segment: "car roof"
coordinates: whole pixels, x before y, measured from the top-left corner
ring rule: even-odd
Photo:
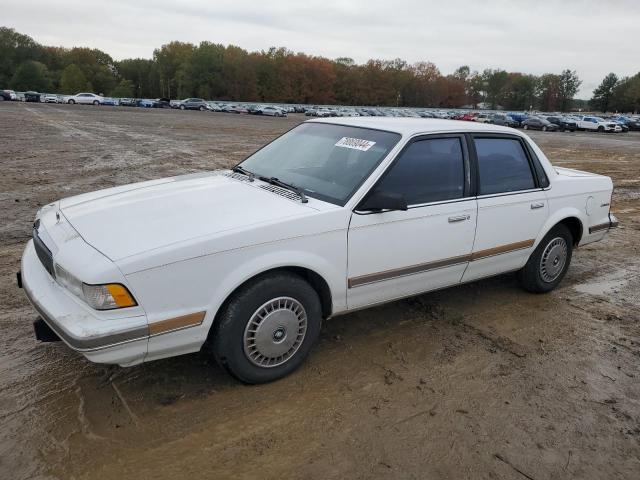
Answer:
[[[338,118],[325,118],[308,120],[307,123],[324,123],[382,130],[398,133],[404,136],[442,132],[474,132],[505,133],[521,135],[519,132],[511,128],[497,125],[483,123],[465,122],[435,118],[393,117],[340,117]]]

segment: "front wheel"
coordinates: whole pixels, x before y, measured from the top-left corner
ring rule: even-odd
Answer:
[[[185,110],[186,107],[183,105],[181,105],[180,108],[181,110]]]
[[[603,126],[599,126],[597,130],[600,133],[604,133],[605,130]]]
[[[94,106],[98,106],[100,104],[99,101],[95,100],[94,99],[93,104]]]
[[[71,100],[68,100],[68,104],[75,104],[75,101],[73,99],[69,99]]]
[[[556,288],[563,278],[571,262],[573,245],[573,237],[566,225],[560,224],[554,227],[543,239],[530,257],[527,263],[518,273],[520,283],[525,290],[535,293],[546,293]]]
[[[251,281],[235,293],[222,312],[214,327],[212,342],[213,352],[218,362],[222,365],[234,376],[243,382],[253,384],[270,382],[281,378],[291,373],[303,363],[319,336],[322,317],[322,310],[318,295],[311,285],[298,275],[283,272],[263,275]]]
[[[199,109],[200,111],[204,111],[205,109],[205,107],[204,106],[200,106]]]
[[[547,131],[547,127],[545,126],[543,126],[542,129],[543,132],[546,132]]]
[[[524,130],[528,130],[529,126],[528,128],[528,125],[525,124],[523,127]]]

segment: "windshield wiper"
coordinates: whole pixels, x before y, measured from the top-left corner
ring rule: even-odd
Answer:
[[[249,177],[249,181],[253,182],[256,177],[257,176],[253,173],[245,169],[242,166],[238,165],[234,167],[233,167],[232,171],[236,173],[239,173],[245,175]]]
[[[264,177],[260,176],[259,179],[274,185],[276,185],[294,192],[298,194],[301,198],[301,203],[307,203],[308,199],[302,189],[292,184],[289,184],[282,181],[275,177]]]

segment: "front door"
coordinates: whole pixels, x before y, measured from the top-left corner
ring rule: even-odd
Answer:
[[[378,191],[404,195],[409,207],[407,211],[355,211],[352,216],[348,236],[348,264],[347,297],[349,308],[358,308],[459,283],[471,255],[476,225],[477,207],[475,198],[470,196],[469,158],[464,137],[459,135],[421,137],[414,140],[402,151],[370,193]]]

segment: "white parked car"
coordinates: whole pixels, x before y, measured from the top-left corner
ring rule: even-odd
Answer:
[[[42,96],[41,101],[44,103],[59,103],[59,100],[57,95],[53,94],[47,94]]]
[[[577,128],[583,130],[588,130],[602,132],[615,132],[617,133],[622,132],[622,127],[615,122],[609,121],[604,119],[600,117],[592,116],[584,116],[579,118],[577,122]]]
[[[259,109],[261,115],[269,116],[282,117],[287,116],[287,112],[284,110],[280,108],[272,106],[264,106]]]
[[[103,104],[105,100],[103,96],[98,95],[91,93],[80,93],[68,97],[66,101],[70,104],[86,104],[99,105]]]
[[[19,282],[44,321],[36,321],[36,334],[42,339],[56,335],[91,361],[127,365],[198,351],[206,342],[216,359],[240,380],[252,383],[271,381],[290,373],[301,364],[317,340],[323,319],[401,298],[516,270],[526,291],[547,292],[557,286],[566,273],[575,247],[602,240],[617,221],[610,211],[612,183],[609,177],[553,166],[529,137],[508,127],[432,119],[363,117],[311,120],[292,129],[230,170],[199,173],[126,185],[63,199],[43,207],[37,214],[32,237],[23,254]]]

